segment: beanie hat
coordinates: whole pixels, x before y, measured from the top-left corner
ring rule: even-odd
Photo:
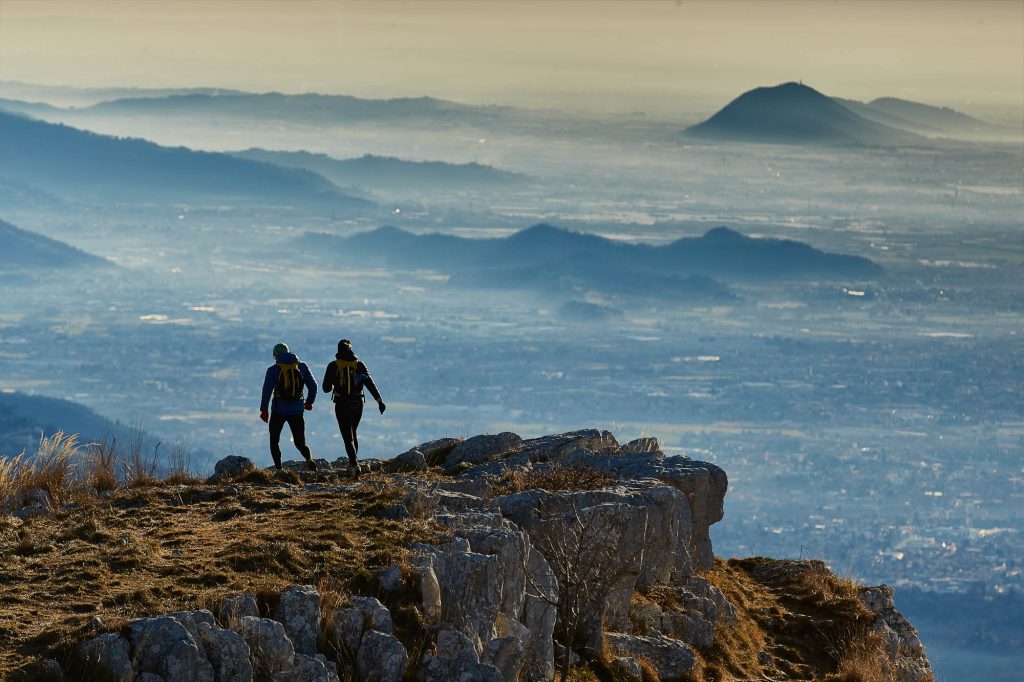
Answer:
[[[273,348],[273,355],[275,358],[282,353],[288,352],[288,347],[285,343],[281,342],[276,344]]]
[[[341,339],[338,343],[338,352],[342,352],[345,349],[351,349],[351,344],[350,340],[346,339]]]

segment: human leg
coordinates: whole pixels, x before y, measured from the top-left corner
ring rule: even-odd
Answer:
[[[356,430],[362,414],[362,401],[346,401],[335,402],[335,412],[340,431],[351,466],[356,467],[358,451],[358,441],[356,435]]]
[[[274,464],[276,469],[281,469],[281,460],[280,437],[286,418],[272,413],[268,421],[269,427],[270,449]]]
[[[311,452],[305,440],[304,426],[304,418],[302,414],[290,415],[286,419],[292,434],[294,445],[303,456],[309,465],[309,468],[315,471],[315,464],[312,463]]]

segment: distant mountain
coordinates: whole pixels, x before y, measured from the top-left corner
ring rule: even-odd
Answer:
[[[686,129],[684,135],[694,138],[782,144],[873,145],[913,144],[924,141],[918,135],[869,120],[814,89],[798,83],[786,83],[772,87],[762,87],[744,93],[707,120]]]
[[[98,102],[122,98],[161,97],[194,94],[242,94],[241,91],[218,88],[179,88],[81,87],[42,85],[13,81],[0,81],[0,97],[8,99],[47,103],[58,107],[75,106],[88,106]]]
[[[0,242],[3,246],[3,257],[0,261],[0,271],[31,269],[50,269],[87,266],[111,266],[109,262],[102,258],[91,255],[62,242],[51,239],[39,234],[21,229],[0,219]]]
[[[416,162],[368,154],[359,158],[339,160],[326,155],[304,151],[289,152],[251,149],[234,153],[237,157],[316,172],[340,186],[353,186],[370,190],[390,192],[430,192],[442,190],[477,189],[507,187],[529,183],[527,176],[476,163],[454,164],[439,162]]]
[[[855,279],[876,277],[882,270],[867,258],[825,253],[805,244],[788,240],[748,238],[728,228],[715,228],[699,238],[684,238],[663,246],[624,243],[541,224],[500,239],[469,239],[434,233],[418,235],[389,226],[343,238],[314,232],[299,238],[297,246],[313,256],[345,262],[348,258],[362,263],[375,261],[395,266],[436,270],[448,274],[450,283],[478,287],[522,288],[571,294],[590,290],[615,295],[684,299],[729,300],[734,296],[717,278],[737,279],[830,278]]]
[[[428,121],[434,124],[467,125],[483,124],[514,110],[509,107],[468,105],[427,97],[383,99],[365,99],[343,95],[271,93],[188,94],[159,97],[134,97],[101,102],[90,107],[79,109],[77,113],[87,115],[118,116],[236,118],[324,126],[358,122],[371,123],[388,123]]]
[[[216,153],[200,152],[181,147],[163,147],[144,140],[109,137],[0,111],[0,178],[8,177],[61,197],[90,201],[191,203],[201,201],[238,203],[322,205],[354,211],[366,210],[372,206],[371,202],[347,196],[325,178],[308,171],[284,168]]]
[[[920,130],[925,131],[934,130],[951,135],[984,136],[1008,132],[1008,130],[983,121],[947,107],[941,107],[890,97],[885,97],[873,100],[867,105],[873,110],[909,121]],[[1022,131],[1017,131],[1019,136]]]
[[[24,451],[31,455],[39,443],[40,435],[50,435],[61,430],[67,433],[81,434],[80,442],[96,441],[104,437],[121,435],[126,429],[99,415],[83,405],[66,400],[16,393],[0,392],[0,456],[15,456]]]
[[[63,110],[45,103],[30,102],[12,99],[0,98],[0,111],[5,111],[11,113],[22,114],[34,117],[42,117],[48,115],[55,115],[61,113]]]

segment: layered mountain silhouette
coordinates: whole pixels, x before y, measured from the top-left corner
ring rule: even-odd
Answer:
[[[353,186],[375,191],[398,192],[429,192],[442,190],[504,188],[525,184],[530,181],[527,176],[500,170],[493,167],[476,163],[454,164],[439,162],[414,162],[391,157],[368,155],[352,159],[337,159],[327,155],[302,151],[291,152],[266,150],[256,148],[234,153],[237,157],[289,167],[305,169],[319,174],[341,186]]]
[[[139,115],[173,117],[190,116],[254,119],[314,125],[331,125],[356,122],[387,123],[425,121],[463,125],[482,124],[513,110],[508,107],[466,105],[429,97],[383,99],[366,99],[344,95],[271,93],[233,93],[221,94],[195,93],[162,97],[135,97],[110,100],[76,110],[78,114],[112,116]]]
[[[3,246],[4,252],[3,257],[0,261],[0,271],[32,269],[52,269],[89,266],[112,266],[105,259],[89,254],[67,244],[36,233],[21,229],[0,219],[0,242]]]
[[[41,435],[50,435],[60,430],[79,434],[82,442],[95,441],[107,436],[114,437],[123,435],[127,430],[80,404],[65,400],[19,393],[0,392],[0,456],[15,456],[24,451],[30,455],[38,445]]]
[[[312,233],[300,238],[298,246],[310,254],[342,262],[347,258],[363,263],[370,261],[396,266],[437,270],[449,274],[451,283],[471,286],[570,292],[590,290],[616,295],[721,300],[732,298],[731,290],[715,278],[742,280],[798,278],[861,278],[878,276],[882,270],[870,260],[860,257],[826,253],[802,243],[788,240],[750,238],[724,227],[716,228],[697,238],[683,238],[663,246],[626,243],[540,224],[500,239],[470,239],[435,233],[418,235],[391,226],[346,237]]]
[[[183,147],[164,147],[144,140],[109,137],[0,111],[0,178],[14,178],[33,187],[62,197],[88,201],[140,202],[159,201],[186,203],[201,201],[322,205],[353,211],[372,208],[371,202],[346,195],[326,179],[309,171],[287,168],[234,157],[226,154],[194,151]]]
[[[812,88],[799,83],[790,82],[776,86],[756,88],[741,95],[707,120],[686,129],[684,135],[692,138],[780,144],[873,145],[896,145],[921,143],[924,139],[913,133],[867,119],[831,98]]]
[[[1009,129],[994,125],[947,107],[939,107],[893,97],[883,97],[871,101],[867,105],[870,111],[908,121],[910,125],[908,129],[926,132],[934,131],[953,136],[989,136],[1010,132]]]

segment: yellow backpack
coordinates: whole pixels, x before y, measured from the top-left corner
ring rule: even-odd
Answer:
[[[358,361],[354,360],[349,361],[336,359],[337,378],[334,389],[334,396],[348,397],[361,392],[362,388],[361,384],[357,379],[357,367]]]
[[[298,362],[291,363],[275,363],[280,370],[279,375],[274,391],[274,397],[284,399],[301,399],[303,395],[304,382],[303,382]]]

